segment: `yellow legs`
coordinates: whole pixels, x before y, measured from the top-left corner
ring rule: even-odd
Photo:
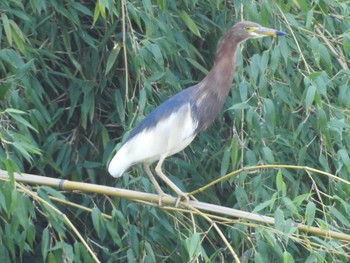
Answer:
[[[189,200],[187,193],[185,193],[178,188],[163,172],[161,168],[164,158],[161,158],[158,163],[155,169],[157,175],[174,191],[175,191],[178,196],[178,201],[177,199],[176,205],[177,207],[181,200]],[[159,195],[159,205],[161,205],[161,197],[165,195],[165,194],[157,182],[150,169],[150,168],[149,164],[144,163],[143,167],[146,173],[150,179],[155,188]]]

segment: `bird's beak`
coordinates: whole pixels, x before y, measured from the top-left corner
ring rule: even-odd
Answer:
[[[282,36],[287,34],[287,33],[273,29],[264,27],[258,27],[254,33],[259,36],[261,37],[268,36],[274,36],[272,37],[278,36]]]

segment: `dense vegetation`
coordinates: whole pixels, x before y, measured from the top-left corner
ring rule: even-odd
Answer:
[[[0,169],[7,171],[13,180],[13,172],[23,172],[76,181],[154,192],[152,186],[139,165],[134,167],[118,180],[109,176],[105,167],[115,147],[143,117],[168,97],[202,79],[210,68],[219,39],[234,22],[245,19],[288,32],[287,38],[267,38],[247,41],[237,53],[237,68],[232,91],[215,123],[203,133],[184,151],[168,159],[164,165],[166,175],[181,188],[192,191],[238,168],[263,164],[281,164],[312,167],[337,176],[342,180],[300,169],[258,169],[253,172],[245,171],[196,195],[199,200],[274,217],[277,223],[272,226],[241,220],[221,222],[220,227],[241,262],[349,262],[349,241],[302,233],[295,228],[292,221],[350,235],[350,156],[350,73],[349,69],[350,51],[350,6],[341,0],[291,1],[220,1],[190,0],[176,1],[126,0],[114,1],[10,0],[0,2]],[[165,210],[125,199],[77,192],[65,192],[45,186],[27,186],[12,181],[0,181],[0,262],[90,262],[94,260],[81,240],[85,241],[101,262],[229,262],[234,259],[222,239],[209,223],[192,214]],[[77,236],[72,229],[77,229],[83,239]],[[172,192],[163,185],[166,192]]]

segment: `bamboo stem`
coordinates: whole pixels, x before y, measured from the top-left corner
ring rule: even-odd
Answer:
[[[149,201],[149,202],[158,203],[159,199],[159,195],[111,187],[103,185],[90,184],[40,176],[31,174],[21,173],[23,174],[14,173],[14,177],[16,181],[31,184],[44,185],[58,188],[64,190],[71,190],[101,194],[134,200]],[[186,207],[191,206],[199,210],[203,210],[213,214],[219,214],[239,218],[243,220],[253,221],[272,225],[276,224],[274,218],[257,214],[221,206],[198,201],[191,201],[181,201],[179,206]],[[334,238],[350,242],[350,235],[330,230],[325,230],[315,227],[308,226],[297,223],[293,223],[299,230],[307,233],[329,238]],[[328,176],[331,174],[307,167],[303,167],[283,165],[263,165],[261,166],[247,167],[224,176],[226,178],[242,171],[253,170],[267,168],[285,168],[304,169],[310,171],[317,172]],[[174,206],[178,199],[169,195],[162,196],[162,204]],[[0,180],[9,180],[9,177],[6,171],[0,170]],[[339,180],[342,178],[335,177]]]

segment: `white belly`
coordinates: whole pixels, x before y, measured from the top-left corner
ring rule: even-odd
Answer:
[[[113,158],[109,165],[108,169],[110,174],[115,177],[119,177],[130,166],[137,163],[150,163],[174,154],[184,149],[188,145],[190,144],[196,135],[195,132],[198,123],[193,121],[191,114],[190,104],[187,104],[182,106],[179,110],[173,113],[166,118],[162,119],[154,126],[139,133],[126,142]]]

